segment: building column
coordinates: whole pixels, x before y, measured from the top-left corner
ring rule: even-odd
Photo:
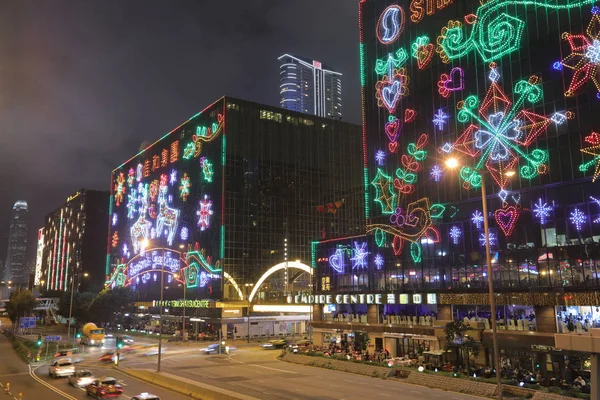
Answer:
[[[453,320],[452,315],[452,307],[453,306],[444,304],[444,305],[439,304],[437,307],[437,320],[440,321],[451,321]]]
[[[538,332],[553,333],[557,333],[557,326],[555,308],[554,306],[535,306],[534,309],[536,320],[536,329]]]
[[[600,400],[600,354],[591,354],[591,378],[590,382],[591,390],[590,400]]]
[[[374,324],[379,323],[379,306],[375,304],[372,304],[367,306],[367,323],[370,324]]]
[[[312,318],[311,316],[312,321],[322,321],[323,319],[323,305],[313,305],[312,308]]]

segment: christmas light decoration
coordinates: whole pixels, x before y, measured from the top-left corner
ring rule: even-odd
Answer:
[[[494,61],[521,48],[521,42],[526,23],[517,17],[510,15],[506,12],[509,8],[521,7],[527,10],[531,8],[540,9],[545,8],[549,10],[568,10],[588,4],[593,4],[596,0],[578,0],[559,2],[552,0],[498,0],[486,2],[478,8],[475,15],[473,27],[469,35],[463,31],[462,23],[453,20],[443,29],[438,39],[438,51],[443,61],[455,60],[464,56],[473,51],[477,51],[484,62]]]
[[[390,214],[394,212],[395,206],[396,196],[392,188],[392,182],[390,176],[386,175],[382,170],[378,168],[376,177],[371,183],[375,188],[377,193],[375,199],[381,206],[383,214]]]
[[[132,187],[134,182],[135,182],[135,170],[132,168],[130,168],[128,172],[128,176],[127,181],[128,187]]]
[[[374,262],[375,265],[378,270],[381,270],[384,264],[384,258],[379,254],[378,253],[375,257]]]
[[[427,67],[431,60],[435,52],[435,48],[433,44],[431,44],[428,36],[424,35],[423,36],[417,37],[415,41],[411,46],[411,53],[413,57],[417,60],[417,65],[420,70],[422,70]]]
[[[586,136],[584,140],[589,143],[593,146],[581,148],[580,151],[585,154],[592,155],[593,159],[590,161],[582,163],[579,167],[580,172],[587,172],[591,166],[595,166],[594,173],[593,172],[592,182],[595,182],[600,174],[600,135],[593,131],[590,135]]]
[[[547,202],[542,202],[542,198],[539,198],[537,203],[535,203],[533,208],[532,211],[535,216],[535,217],[539,219],[541,224],[543,225],[546,223],[546,219],[550,216],[550,213],[553,209],[553,207],[548,206]]]
[[[434,165],[431,170],[430,173],[431,178],[436,182],[439,182],[443,174],[443,171],[440,166],[436,165]]]
[[[408,85],[409,81],[405,68],[401,68],[393,71],[391,74],[391,80],[387,74],[379,81],[375,84],[376,92],[376,96],[378,100],[378,105],[381,107],[385,106],[385,107],[391,115],[395,112],[399,100],[409,94],[409,89]]]
[[[123,200],[124,195],[126,192],[124,172],[120,172],[117,176],[116,181],[114,188],[114,194],[115,204],[118,208],[120,205]]]
[[[394,188],[396,188],[401,195],[407,195],[413,193],[415,190],[415,184],[418,177],[416,173],[422,169],[422,162],[427,156],[427,151],[424,149],[428,142],[428,134],[423,134],[418,138],[416,143],[409,143],[407,147],[407,154],[402,155],[401,159],[402,168],[398,168],[396,171],[397,178],[394,179]]]
[[[159,239],[164,233],[165,228],[167,228],[167,241],[169,245],[172,245],[177,230],[179,218],[181,212],[180,210],[168,207],[166,203],[167,187],[161,187],[159,191],[158,202],[159,212],[156,218],[156,235]]]
[[[520,214],[518,210],[513,206],[509,206],[509,207],[497,209],[494,213],[495,218],[498,225],[502,230],[507,237],[512,235],[513,231],[515,227]]]
[[[191,184],[189,176],[185,172],[184,175],[181,179],[181,182],[179,187],[180,195],[184,201],[188,201],[187,200],[188,195],[189,197]]]
[[[447,121],[449,117],[442,109],[439,109],[435,115],[434,116],[433,123],[435,127],[439,130],[443,130]]]
[[[488,75],[488,79],[492,82],[494,83],[498,82],[499,79],[501,75],[500,74],[498,71],[497,67],[495,67],[495,62],[492,67],[491,65],[490,71]]]
[[[127,214],[127,218],[132,219],[135,217],[135,214],[137,210],[136,204],[137,200],[137,192],[135,189],[131,189],[129,194],[128,195],[128,201],[126,207],[128,211]]]
[[[119,237],[118,234],[119,233],[115,231],[112,236],[111,245],[114,249],[115,248],[118,246]]]
[[[553,69],[560,71],[562,70],[562,63],[559,61],[553,63]]]
[[[180,237],[182,241],[187,241],[189,237],[189,231],[187,227],[182,227],[180,233]]]
[[[397,207],[395,213],[390,216],[390,222],[395,225],[399,227],[403,227],[406,221],[406,213],[401,207]]]
[[[118,215],[115,213],[113,213],[112,218],[112,226],[116,226],[118,221]]]
[[[415,263],[418,263],[422,261],[422,248],[420,244],[418,243],[413,242],[410,246],[410,251],[411,257]]]
[[[600,17],[597,13],[592,13],[592,18],[586,30],[585,34],[574,35],[569,33],[564,33],[562,37],[569,43],[571,53],[561,61],[561,65],[573,71],[573,76],[566,92],[565,96],[570,97],[575,96],[578,90],[590,80],[594,84],[596,91],[600,93]]]
[[[147,177],[150,176],[151,170],[151,164],[149,160],[145,160],[144,162],[143,169],[143,177]]]
[[[385,164],[385,160],[386,154],[382,150],[378,150],[375,155],[375,159],[378,165],[381,166]]]
[[[334,253],[329,258],[329,264],[335,271],[339,273],[343,273],[345,268],[345,264],[344,255],[345,251],[343,250],[345,249],[337,248]]]
[[[600,205],[600,200],[599,200],[592,196],[590,196],[590,199],[595,202],[599,207]],[[593,221],[595,223],[596,223],[600,222],[600,218],[598,218]]]
[[[475,210],[472,215],[471,219],[472,223],[476,226],[477,229],[481,229],[483,221],[484,221],[483,215],[479,210]]]
[[[214,172],[213,171],[213,166],[211,162],[205,157],[200,158],[200,164],[202,169],[203,177],[206,182],[212,182]]]
[[[196,147],[194,143],[192,141],[185,146],[183,153],[183,159],[187,159],[185,160],[191,159],[194,155],[195,149]]]
[[[124,242],[123,246],[122,251],[124,257],[128,257],[129,255],[129,250],[126,242],[125,244]]]
[[[583,212],[582,212],[577,208],[575,208],[570,214],[570,221],[574,224],[577,231],[581,231],[582,225],[586,221],[586,217]]]
[[[204,195],[204,199],[199,202],[199,208],[196,213],[198,217],[198,221],[197,224],[201,231],[207,230],[210,226],[210,217],[215,213],[212,209],[212,202],[207,195]]]
[[[163,149],[161,152],[161,167],[166,167],[168,164],[169,152],[167,149]]]
[[[528,81],[522,80],[515,84],[514,93],[517,97],[514,103],[510,101],[502,89],[496,82],[492,82],[482,102],[474,95],[458,103],[457,121],[464,123],[474,120],[450,148],[442,148],[444,152],[454,149],[478,159],[474,168],[467,166],[461,168],[459,175],[466,189],[481,186],[481,177],[478,171],[485,167],[501,189],[506,188],[509,179],[505,172],[516,169],[521,159],[520,177],[530,179],[547,172],[548,151],[537,148],[530,151],[526,149],[543,133],[552,122],[550,118],[522,109],[525,101],[534,104],[542,99],[542,90],[538,77],[531,77]],[[491,63],[490,68],[496,68],[495,64]]]
[[[136,182],[140,182],[142,180],[143,176],[143,164],[139,163],[136,168]]]
[[[494,247],[497,243],[497,239],[496,234],[490,231],[488,236],[489,244],[490,248]],[[479,239],[480,245],[485,248],[486,242],[486,238],[484,233],[481,233]]]
[[[456,67],[451,70],[449,74],[445,73],[441,74],[440,78],[437,84],[438,88],[438,93],[444,97],[448,98],[452,92],[464,90],[464,71],[461,67]]]
[[[152,171],[154,171],[160,168],[160,156],[156,155],[155,154],[152,158]]]
[[[352,261],[352,269],[359,269],[366,268],[368,263],[367,255],[371,253],[367,251],[367,243],[363,242],[359,244],[358,242],[354,242],[353,256],[349,259]]]
[[[179,141],[177,140],[173,142],[172,141],[170,148],[170,163],[174,163],[178,160],[179,156]]]
[[[174,169],[173,169],[170,174],[170,184],[172,185],[177,183],[177,171]]]
[[[461,229],[457,226],[452,226],[452,227],[449,232],[449,236],[450,236],[454,244],[457,245],[462,233]]]
[[[396,41],[405,28],[405,16],[404,9],[397,5],[392,5],[387,7],[380,16],[377,25],[377,37],[380,42],[387,45]]]
[[[397,140],[401,130],[402,126],[402,122],[398,119],[393,116],[389,116],[384,128],[384,130],[389,141],[388,146],[390,152],[395,153],[398,145]]]
[[[386,232],[380,229],[376,229],[374,233],[376,245],[379,247],[383,247],[385,245],[386,237]]]

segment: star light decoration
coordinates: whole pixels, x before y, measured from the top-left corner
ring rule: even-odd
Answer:
[[[495,233],[491,232],[489,232],[489,236],[488,234],[490,248],[495,246],[497,242],[497,238]],[[479,239],[479,240],[481,246],[485,246],[486,245],[486,241],[485,234],[483,233],[481,233]]]
[[[378,253],[375,257],[374,262],[375,265],[378,270],[381,270],[384,264],[384,258],[379,254]]]
[[[396,195],[392,188],[392,181],[390,177],[385,174],[382,170],[378,168],[376,177],[371,183],[375,188],[377,193],[375,199],[375,201],[379,202],[381,206],[383,214],[392,214],[395,209]]]
[[[472,215],[471,219],[472,223],[476,226],[477,229],[481,229],[483,221],[484,221],[483,215],[479,210],[475,210]]]
[[[592,145],[593,146],[581,148],[580,151],[585,154],[592,155],[593,159],[590,161],[582,163],[579,167],[580,172],[586,172],[593,166],[595,167],[592,179],[592,182],[595,182],[600,174],[600,134],[593,132],[584,138],[584,141]]]
[[[563,39],[567,41],[569,45],[571,53],[560,62],[561,66],[573,71],[573,75],[567,90],[565,96],[570,97],[575,96],[578,90],[589,81],[592,81],[598,93],[600,92],[600,11],[597,6],[592,9],[592,17],[585,32],[581,34],[573,34],[566,32],[562,35]]]
[[[510,181],[505,171],[514,170],[521,164],[519,172],[522,178],[531,179],[547,172],[548,151],[538,148],[530,149],[531,145],[542,135],[553,122],[557,125],[564,123],[566,119],[574,117],[573,113],[564,113],[565,118],[553,118],[523,109],[526,103],[535,104],[542,100],[543,94],[539,78],[535,76],[516,82],[513,92],[515,97],[512,102],[497,82],[500,74],[495,63],[491,63],[490,68],[494,73],[489,76],[491,83],[483,101],[473,95],[458,103],[457,121],[468,125],[463,133],[452,143],[445,143],[440,150],[446,153],[456,150],[474,159],[474,166],[463,166],[459,173],[465,189],[480,187],[482,181],[479,171],[486,168],[494,180],[503,191]]]
[[[354,248],[353,255],[350,259],[352,262],[352,269],[359,269],[367,267],[367,256],[371,253],[367,251],[367,243],[363,242],[359,244],[358,242],[354,242]]]
[[[112,218],[112,226],[116,226],[116,225],[118,221],[118,215],[115,213],[113,213]]]
[[[212,209],[212,202],[207,195],[204,195],[204,199],[199,202],[199,208],[196,213],[198,217],[198,222],[197,224],[201,231],[207,230],[210,226],[210,217],[215,213]]]
[[[430,175],[432,179],[436,182],[439,182],[443,174],[443,171],[440,166],[436,165],[434,165],[431,170]]]
[[[457,226],[452,226],[452,227],[449,232],[449,236],[451,237],[453,242],[455,245],[459,243],[458,242],[462,234],[462,233],[461,229]]]
[[[532,212],[534,213],[535,217],[539,219],[541,224],[543,225],[546,223],[546,219],[550,216],[550,212],[554,209],[545,202],[543,202],[541,198],[539,198],[537,203],[535,203]]]
[[[449,118],[449,116],[441,109],[440,108],[434,116],[433,121],[434,126],[439,130],[443,130]]]
[[[180,187],[179,185],[180,195],[184,201],[187,201],[187,197],[188,197],[190,193],[190,189],[191,185],[189,176],[185,172],[183,178],[182,176]]]
[[[579,232],[582,228],[582,224],[586,221],[586,217],[583,212],[582,212],[577,208],[575,208],[570,214],[570,218],[571,222],[575,225],[576,230]]]
[[[378,150],[375,155],[375,159],[378,165],[380,166],[384,165],[386,155],[384,151],[380,150]]]
[[[173,169],[170,174],[170,184],[173,185],[177,183],[177,171],[174,169]]]

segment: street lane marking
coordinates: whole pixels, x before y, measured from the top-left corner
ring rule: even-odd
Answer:
[[[331,384],[328,386],[333,387],[339,388],[341,386],[337,385],[333,385]]]
[[[29,375],[36,381],[46,387],[65,398],[69,400],[77,400],[76,398],[62,391],[38,377],[35,373],[35,371],[31,369],[31,366],[29,366]]]
[[[379,393],[380,396],[389,397],[390,397],[392,396],[384,393]]]

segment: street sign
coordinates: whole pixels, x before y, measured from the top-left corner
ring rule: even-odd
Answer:
[[[56,335],[52,336],[45,336],[44,339],[45,342],[57,342],[61,340],[61,336],[59,335]]]
[[[34,317],[21,317],[19,321],[19,327],[22,329],[28,329],[35,328],[36,326],[36,318]]]

